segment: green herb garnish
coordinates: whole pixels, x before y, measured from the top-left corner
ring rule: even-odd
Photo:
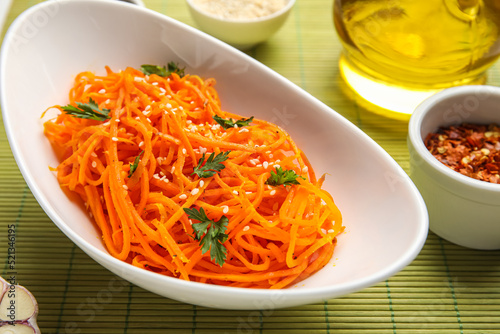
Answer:
[[[142,150],[136,158],[135,157],[134,163],[129,164],[130,166],[129,175],[128,173],[128,178],[130,178],[136,170],[140,161],[140,157],[144,152],[144,150]]]
[[[228,154],[232,151],[225,151],[227,152],[222,152],[216,155],[215,156],[215,152],[212,152],[204,164],[205,158],[205,153],[203,153],[203,156],[199,159],[198,164],[194,169],[193,174],[197,174],[201,178],[206,178],[210,177],[214,175],[226,167],[221,163],[228,159]]]
[[[243,118],[235,122],[232,118],[226,119],[223,118],[217,115],[213,116],[213,119],[225,129],[233,128],[236,124],[239,127],[248,126],[252,122],[254,118],[253,116],[249,118],[245,119]]]
[[[298,184],[300,183],[297,180],[298,176],[299,177],[305,180],[305,178],[296,174],[295,171],[291,170],[284,170],[280,167],[276,167],[276,172],[272,171],[271,172],[271,176],[267,179],[266,184],[268,184],[273,186],[286,185],[284,186]]]
[[[104,121],[111,118],[109,115],[110,109],[104,109],[100,110],[96,102],[90,98],[88,103],[84,103],[76,102],[77,107],[70,105],[65,106],[61,108],[65,113],[78,118],[89,119],[100,121]]]
[[[141,71],[146,75],[148,75],[155,74],[162,77],[167,77],[174,73],[178,74],[181,78],[185,75],[184,72],[185,68],[180,68],[177,64],[173,62],[168,62],[167,67],[163,66],[163,67],[156,65],[148,65],[146,64],[141,66]]]
[[[228,223],[228,218],[224,215],[217,221],[210,220],[207,216],[203,208],[200,208],[199,211],[195,209],[184,208],[185,213],[188,214],[188,218],[191,219],[201,221],[197,223],[192,224],[195,234],[195,239],[200,241],[201,250],[203,255],[210,250],[210,259],[222,267],[226,259],[227,250],[223,243],[228,239],[228,235],[225,233]]]

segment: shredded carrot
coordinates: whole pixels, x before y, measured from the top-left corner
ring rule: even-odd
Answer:
[[[116,73],[106,66],[106,75],[98,76],[90,72],[83,72],[77,75],[69,94],[69,104],[86,103],[91,99],[102,109],[109,109],[110,120],[101,121],[72,117],[58,105],[49,108],[59,109],[57,116],[44,123],[44,131],[61,161],[55,170],[61,187],[76,193],[82,198],[101,233],[103,242],[111,255],[143,269],[182,279],[221,285],[255,288],[283,288],[291,286],[313,274],[327,264],[332,256],[337,237],[344,229],[341,215],[330,194],[321,188],[325,176],[317,180],[313,169],[306,157],[283,129],[266,121],[255,119],[247,126],[225,129],[213,119],[213,115],[237,120],[243,117],[223,110],[212,79],[205,80],[195,75],[180,76],[175,73],[163,78],[155,74],[147,76],[132,67]],[[215,221],[224,215],[228,218],[225,262],[221,267],[211,260],[209,252],[203,254],[198,240],[194,238],[193,223],[184,212],[185,208],[203,208],[209,218]],[[193,171],[202,155],[230,151],[223,169],[211,177],[200,179]],[[293,170],[298,176],[299,184],[274,186],[265,183],[277,166],[285,170]],[[135,172],[130,170],[137,161]]]

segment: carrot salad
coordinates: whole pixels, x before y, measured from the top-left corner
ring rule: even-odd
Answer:
[[[52,106],[60,111],[56,117],[44,123],[44,131],[61,161],[55,169],[61,188],[80,195],[101,233],[104,244],[112,256],[146,270],[186,280],[221,285],[254,288],[286,288],[306,278],[326,265],[332,256],[338,234],[343,231],[341,215],[330,194],[321,188],[325,176],[318,179],[304,154],[282,128],[263,120],[243,117],[223,110],[215,88],[215,80],[187,74],[170,63],[169,68],[156,66],[157,72],[143,66],[141,70],[130,68],[115,73],[107,66],[105,75],[99,76],[87,71],[77,75],[70,91],[68,106]]]

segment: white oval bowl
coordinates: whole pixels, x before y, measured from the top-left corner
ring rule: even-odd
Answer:
[[[462,246],[475,249],[500,249],[500,185],[474,179],[454,171],[439,161],[429,152],[424,143],[425,138],[429,133],[437,131],[439,127],[459,124],[464,122],[481,124],[500,123],[500,88],[495,86],[463,86],[447,89],[438,93],[427,99],[417,107],[410,119],[408,131],[408,146],[410,154],[410,175],[423,197],[427,205],[429,216],[430,229],[436,234],[449,241]]]
[[[219,17],[204,11],[191,0],[186,0],[191,14],[195,22],[201,30],[241,50],[246,50],[254,46],[267,40],[278,31],[285,22],[294,5],[296,0],[288,0],[285,6],[276,12],[263,17],[248,19],[232,19]]]
[[[42,207],[57,226],[86,253],[109,270],[137,285],[160,295],[180,301],[209,307],[233,309],[270,309],[319,302],[363,289],[388,278],[407,266],[419,252],[426,239],[428,228],[427,212],[423,200],[408,176],[388,154],[364,133],[337,113],[289,81],[245,54],[197,30],[151,10],[124,3],[89,0],[45,1],[22,13],[11,26],[5,38],[0,59],[0,95],[5,126],[11,147],[20,169],[32,192]],[[57,166],[58,160],[43,133],[41,114],[47,107],[68,102],[68,92],[77,73],[88,70],[104,74],[104,66],[108,65],[115,70],[147,64],[165,64],[170,61],[185,65],[187,73],[216,78],[223,109],[244,115],[272,121],[286,129],[309,158],[318,175],[329,173],[323,188],[330,191],[343,214],[346,230],[338,239],[338,245],[331,261],[317,273],[294,287],[277,291],[224,287],[186,281],[142,270],[112,257],[103,246],[100,235],[79,203],[72,202],[61,190],[55,177],[47,166]]]

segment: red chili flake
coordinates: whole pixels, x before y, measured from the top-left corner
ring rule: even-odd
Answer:
[[[488,125],[463,123],[463,124],[439,128],[435,133],[429,133],[424,142],[427,148],[435,158],[450,168],[462,174],[478,180],[494,183],[500,183],[500,127],[495,124]]]

